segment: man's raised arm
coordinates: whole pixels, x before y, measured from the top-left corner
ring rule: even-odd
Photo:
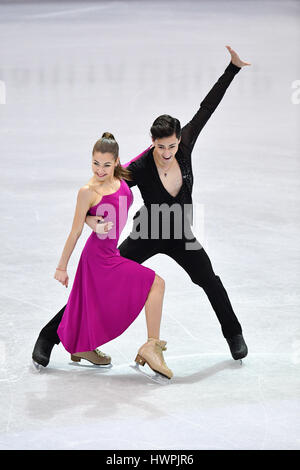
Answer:
[[[230,46],[226,46],[231,55],[231,61],[224,72],[200,104],[200,108],[189,123],[185,125],[182,129],[181,141],[186,146],[187,146],[191,152],[199,135],[204,126],[221,101],[227,89],[234,77],[244,65],[251,65],[250,63],[242,61],[234,50]]]

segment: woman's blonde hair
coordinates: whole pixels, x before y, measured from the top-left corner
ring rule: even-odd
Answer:
[[[92,155],[96,152],[107,153],[111,153],[116,161],[119,155],[119,146],[112,134],[108,132],[104,132],[101,138],[95,143],[93,148]],[[130,171],[122,167],[120,163],[114,168],[114,176],[119,179],[132,180]]]

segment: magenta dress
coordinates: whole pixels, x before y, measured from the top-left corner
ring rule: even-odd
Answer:
[[[125,181],[121,179],[119,190],[112,194],[103,196],[100,203],[90,208],[88,215],[102,215],[105,221],[114,221],[113,229],[104,235],[92,232],[85,245],[80,258],[70,295],[60,324],[57,331],[59,337],[65,349],[71,353],[93,350],[117,337],[123,333],[136,318],[143,308],[155,277],[154,271],[133,261],[120,256],[117,246],[120,235],[126,223],[129,209],[133,201],[133,195]]]

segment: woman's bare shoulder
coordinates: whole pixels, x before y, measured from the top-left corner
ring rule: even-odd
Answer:
[[[86,184],[79,188],[78,193],[84,196],[92,195],[94,191],[92,187],[88,182],[87,184]]]
[[[82,197],[87,199],[88,201],[89,199],[90,206],[93,206],[95,202],[99,200],[99,194],[101,197],[101,195],[97,190],[96,185],[90,182],[89,182],[83,186],[79,189],[79,193],[81,193]]]
[[[89,203],[93,202],[93,200],[95,197],[95,193],[91,186],[88,183],[79,188],[78,193],[78,198],[82,199],[80,200],[88,201]]]

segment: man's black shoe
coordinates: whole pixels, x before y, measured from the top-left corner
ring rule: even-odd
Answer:
[[[233,359],[237,360],[246,357],[248,353],[248,349],[242,334],[238,334],[226,339],[227,343],[228,342]]]
[[[41,337],[38,337],[32,354],[32,358],[34,362],[45,367],[48,365],[50,358],[51,352],[53,348],[55,343],[53,343],[46,339]]]

